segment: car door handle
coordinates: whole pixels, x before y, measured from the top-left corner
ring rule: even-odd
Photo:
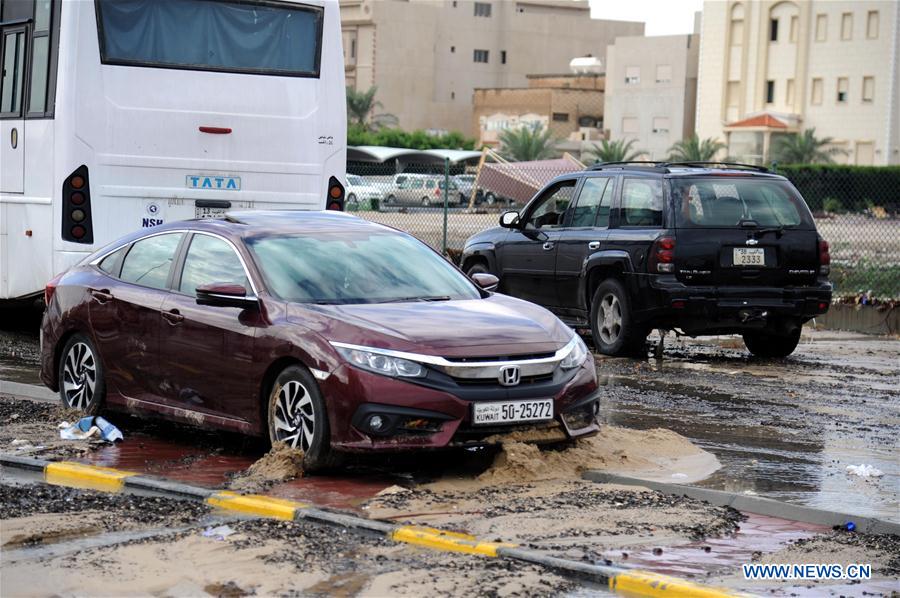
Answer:
[[[173,309],[167,312],[162,312],[162,317],[167,320],[170,324],[175,325],[180,323],[184,320],[184,316],[180,314],[177,309]]]
[[[554,243],[550,241],[548,241],[543,244],[542,248],[545,250],[549,250],[553,249],[554,245]]]
[[[104,289],[100,290],[96,289],[89,289],[89,292],[91,295],[98,303],[103,304],[107,302],[112,300],[113,298],[108,289]]]
[[[588,245],[590,250],[596,250],[600,248],[600,242],[598,241],[592,241],[588,243]]]

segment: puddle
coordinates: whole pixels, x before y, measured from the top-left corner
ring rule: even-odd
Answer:
[[[39,374],[39,366],[7,355],[0,354],[0,380],[25,384],[42,385]]]

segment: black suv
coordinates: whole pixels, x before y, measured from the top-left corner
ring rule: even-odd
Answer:
[[[761,167],[724,163],[600,163],[587,170],[558,177],[546,185],[520,212],[504,212],[499,227],[478,233],[466,241],[461,264],[466,273],[488,272],[500,277],[499,291],[546,306],[573,327],[590,327],[596,347],[603,353],[613,355],[635,354],[644,348],[647,335],[654,328],[677,329],[690,336],[741,333],[751,354],[768,357],[785,357],[797,347],[803,322],[828,311],[833,286],[827,281],[830,261],[828,244],[818,234],[811,213],[795,187],[788,180]]]

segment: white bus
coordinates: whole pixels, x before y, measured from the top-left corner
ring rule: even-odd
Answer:
[[[38,295],[48,280],[97,248],[130,231],[172,220],[214,216],[228,209],[342,209],[347,148],[343,57],[338,0],[0,0],[0,275],[0,300]]]

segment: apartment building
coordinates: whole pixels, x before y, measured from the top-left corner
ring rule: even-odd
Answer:
[[[644,23],[591,19],[589,4],[584,0],[340,0],[347,86],[362,91],[376,84],[383,111],[396,115],[403,129],[458,130],[473,137],[479,135],[473,117],[473,93],[476,88],[504,88],[527,87],[527,74],[549,74],[566,72],[573,57],[589,55],[604,59],[607,46],[618,36],[642,35]]]
[[[607,49],[606,92],[604,111],[604,126],[610,139],[636,140],[634,148],[646,152],[644,158],[655,160],[666,159],[671,145],[694,134],[699,47],[699,34],[647,37],[633,36],[617,38]]]
[[[900,164],[900,2],[871,0],[739,1],[705,1],[702,20],[696,131],[702,137],[716,137],[727,143],[729,156],[740,161],[767,162],[777,137],[815,127],[817,137],[830,137],[846,153],[835,157],[836,161],[864,165]]]

